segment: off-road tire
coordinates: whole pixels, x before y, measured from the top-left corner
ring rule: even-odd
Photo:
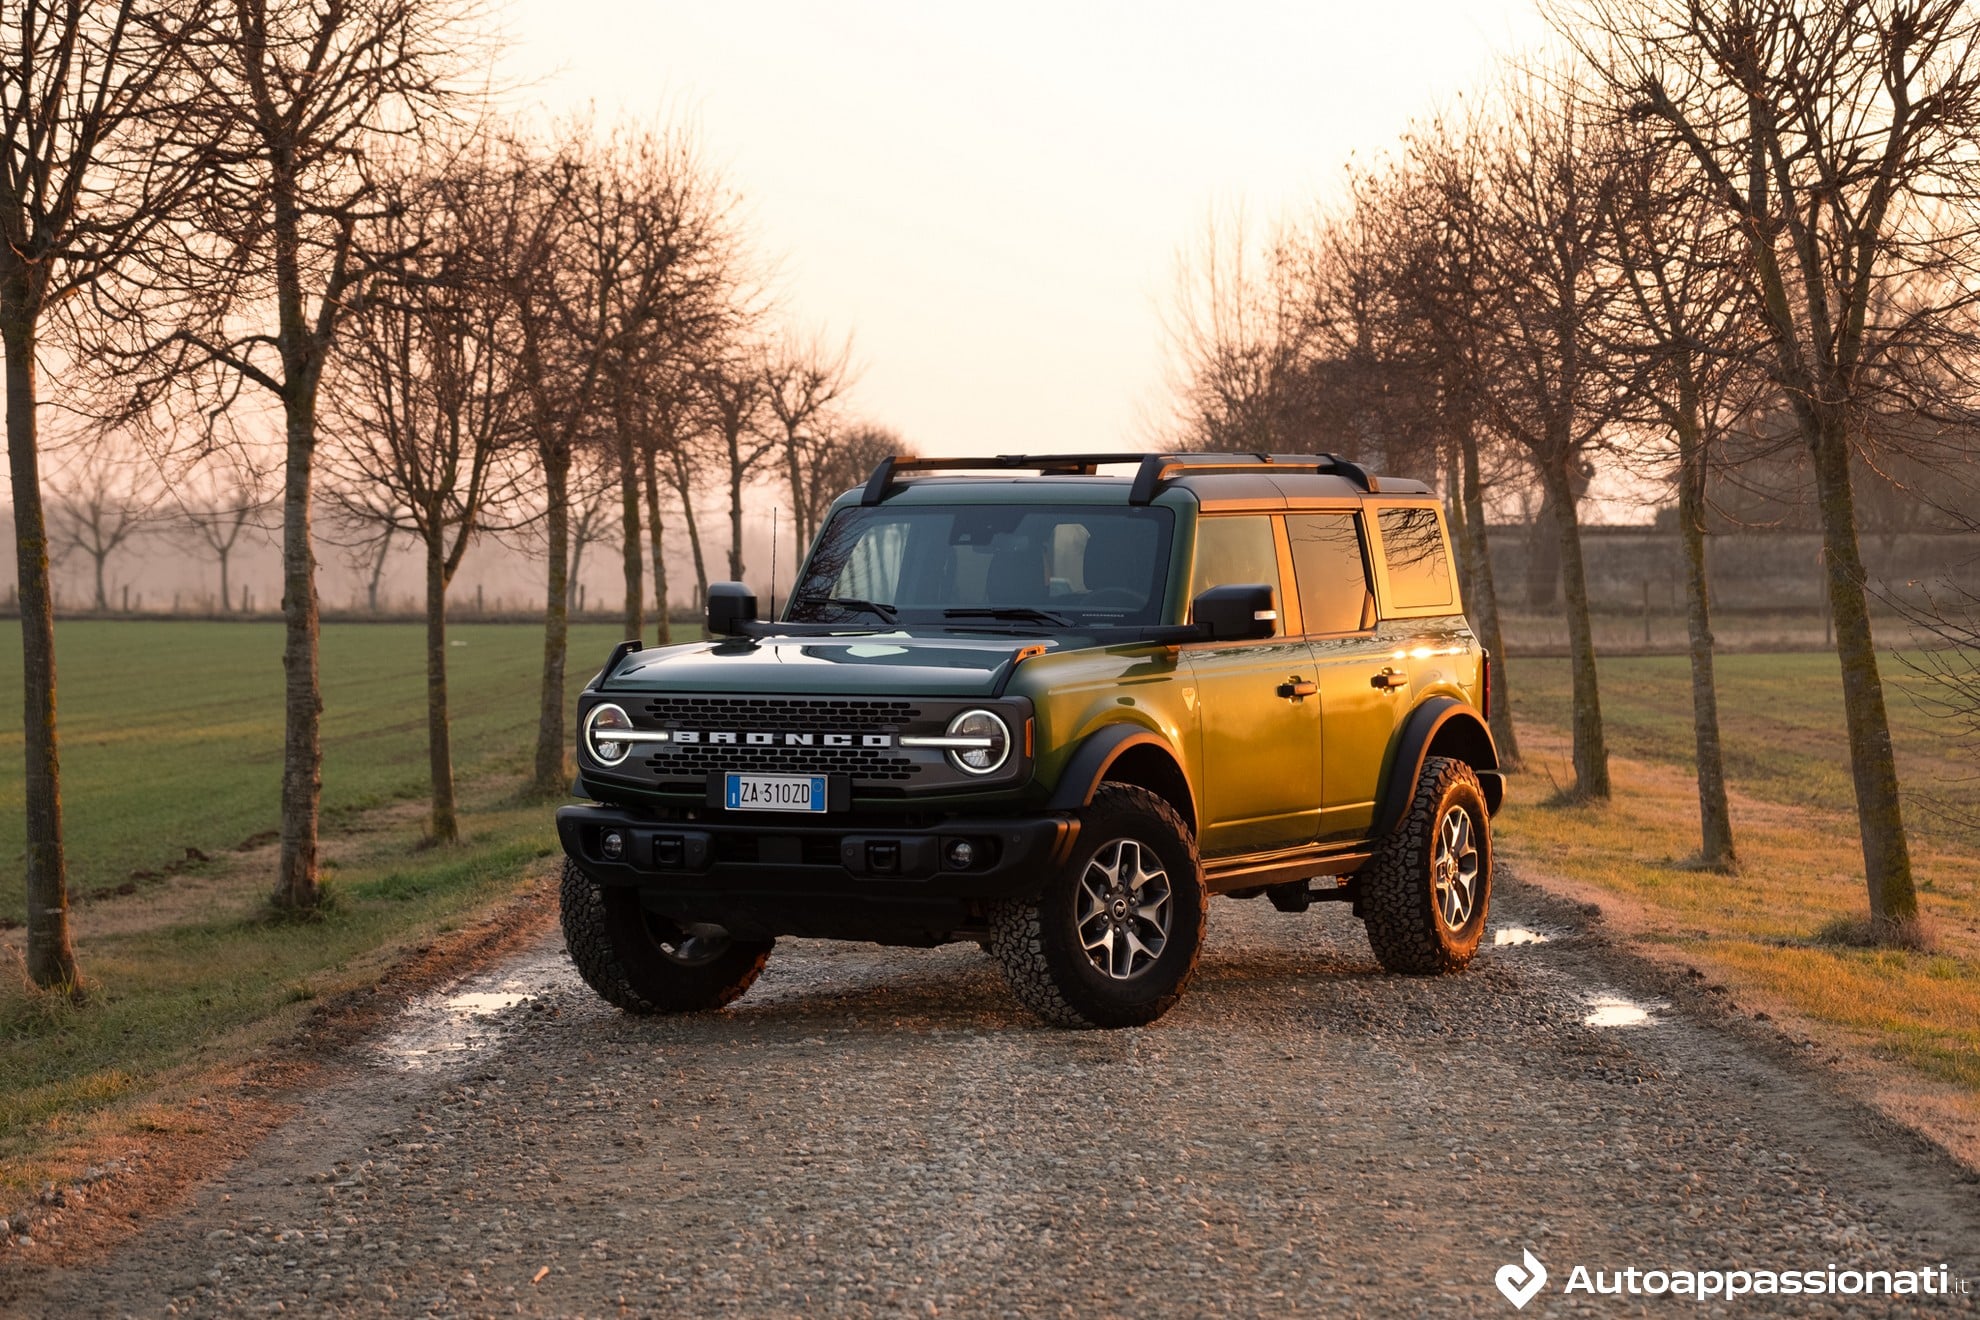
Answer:
[[[1158,1019],[1180,999],[1199,963],[1208,905],[1194,840],[1184,821],[1166,801],[1144,788],[1112,783],[1100,785],[1081,817],[1081,829],[1069,861],[1049,879],[1037,902],[1009,901],[993,907],[991,950],[1018,1000],[1053,1025],[1076,1028],[1114,1028],[1143,1025]],[[1096,968],[1080,942],[1076,912],[1080,878],[1101,850],[1129,839],[1158,858],[1170,887],[1170,928],[1163,946],[1151,964],[1128,979],[1113,980]]]
[[[1397,826],[1358,874],[1359,901],[1369,941],[1383,968],[1398,973],[1432,975],[1461,971],[1472,959],[1482,936],[1488,913],[1492,871],[1489,815],[1478,779],[1470,764],[1452,758],[1426,757],[1413,797]],[[1446,920],[1438,902],[1433,868],[1440,830],[1451,811],[1469,813],[1479,864],[1468,915],[1455,928]]]
[[[731,938],[726,948],[707,962],[685,964],[667,955],[657,937],[666,920],[648,912],[634,887],[600,885],[566,857],[560,887],[561,923],[569,955],[584,981],[604,999],[627,1012],[644,1015],[709,1011],[725,1006],[745,993],[758,977],[775,943],[771,940],[753,941]]]

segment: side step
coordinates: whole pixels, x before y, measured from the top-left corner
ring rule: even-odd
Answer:
[[[1359,885],[1354,877],[1349,877],[1344,883],[1334,884],[1303,882],[1275,885],[1264,890],[1274,909],[1282,912],[1293,913],[1304,912],[1315,902],[1347,902],[1356,904],[1356,912],[1358,916]]]

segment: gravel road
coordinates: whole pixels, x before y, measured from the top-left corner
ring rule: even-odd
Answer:
[[[727,1013],[644,1021],[613,1011],[582,988],[553,940],[409,1010],[400,1029],[347,1062],[298,1118],[103,1260],[73,1270],[13,1277],[0,1302],[28,1314],[752,1315],[1515,1314],[1493,1278],[1530,1248],[1549,1277],[1521,1314],[1970,1314],[1972,1297],[1664,1299],[1563,1293],[1573,1270],[1919,1269],[1980,1289],[1980,1183],[1935,1152],[1844,1099],[1791,1047],[1619,953],[1573,909],[1508,883],[1497,904],[1500,939],[1523,925],[1549,938],[1488,948],[1466,976],[1428,981],[1382,975],[1345,911],[1282,915],[1262,903],[1213,903],[1210,943],[1191,994],[1155,1027],[1103,1034],[1051,1031],[1023,1015],[973,945],[921,952],[791,940],[780,946],[756,989]]]

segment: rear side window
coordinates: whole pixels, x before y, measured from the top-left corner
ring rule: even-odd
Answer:
[[[1190,592],[1191,599],[1213,586],[1267,584],[1276,592],[1275,602],[1283,600],[1275,541],[1270,516],[1243,516],[1204,517],[1198,521],[1195,564]],[[1275,625],[1275,632],[1284,625]]]
[[[1452,605],[1454,598],[1451,574],[1438,512],[1430,508],[1383,509],[1378,515],[1392,607],[1409,609]]]
[[[1304,628],[1310,634],[1345,633],[1374,625],[1373,599],[1356,516],[1351,513],[1321,513],[1317,514],[1291,514],[1286,517]]]

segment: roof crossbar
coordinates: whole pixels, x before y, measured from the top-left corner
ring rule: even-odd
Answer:
[[[1380,491],[1376,478],[1359,465],[1333,454],[1291,455],[1262,453],[1140,452],[1079,454],[1001,455],[988,457],[926,458],[896,455],[881,459],[862,491],[861,504],[870,506],[882,502],[895,484],[896,476],[910,472],[1005,470],[1035,471],[1048,475],[1093,475],[1102,464],[1138,464],[1128,503],[1141,506],[1151,502],[1164,482],[1183,474],[1223,474],[1261,471],[1309,472],[1342,476],[1368,493]]]

